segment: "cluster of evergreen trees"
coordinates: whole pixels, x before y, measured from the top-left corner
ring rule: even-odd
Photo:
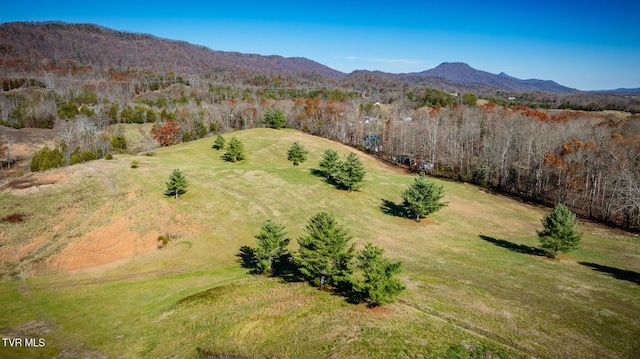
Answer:
[[[235,137],[231,138],[228,144],[226,144],[226,141],[222,135],[218,134],[212,146],[213,149],[221,150],[226,148],[226,152],[223,154],[222,158],[226,161],[234,163],[242,160],[246,159],[246,154],[244,149],[244,145],[242,141]]]
[[[340,161],[337,151],[333,150],[326,150],[319,164],[320,169],[326,179],[341,188],[346,189],[349,191],[358,189],[366,173],[362,164],[358,157],[354,153],[350,153],[344,161]]]
[[[365,302],[372,307],[390,303],[405,287],[395,276],[402,271],[402,262],[388,260],[384,255],[384,250],[368,242],[361,251],[355,251],[355,245],[350,242],[352,238],[348,230],[338,223],[333,214],[321,211],[310,218],[305,228],[305,234],[297,239],[299,250],[293,254],[287,247],[290,241],[284,227],[270,220],[265,221],[256,237],[256,248],[242,246],[238,256],[242,264],[256,274],[268,273],[275,275],[292,276],[296,279],[304,280],[321,289],[332,289],[346,296],[349,301],[355,303]]]

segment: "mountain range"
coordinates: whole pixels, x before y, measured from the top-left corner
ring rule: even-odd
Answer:
[[[203,76],[216,72],[230,71],[236,73],[260,74],[320,78],[324,81],[347,81],[364,76],[374,76],[385,81],[414,83],[450,91],[507,92],[543,92],[555,94],[565,94],[581,92],[552,81],[533,79],[522,80],[503,73],[495,74],[475,69],[467,64],[459,62],[444,63],[432,69],[416,73],[394,74],[377,71],[357,71],[346,74],[309,59],[298,57],[267,56],[234,52],[217,51],[182,41],[163,39],[152,35],[123,32],[92,24],[73,24],[58,22],[12,22],[0,24],[0,76],[11,77],[32,73],[82,67],[95,67],[104,69],[129,67],[185,75],[194,74]],[[638,89],[626,89],[614,92],[635,93]]]

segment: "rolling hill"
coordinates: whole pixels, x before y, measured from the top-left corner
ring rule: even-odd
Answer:
[[[0,358],[90,357],[205,358],[223,354],[236,358],[269,357],[288,358],[315,357],[387,358],[396,357],[454,358],[474,352],[506,357],[556,358],[561,357],[604,358],[632,357],[638,350],[640,269],[636,260],[640,253],[637,237],[589,223],[580,224],[584,237],[579,249],[554,261],[538,255],[535,231],[547,209],[496,196],[472,185],[434,180],[444,186],[449,206],[419,223],[393,215],[389,207],[401,202],[400,193],[412,180],[412,176],[343,145],[292,130],[254,129],[230,133],[245,142],[248,159],[232,165],[221,160],[221,152],[211,149],[212,137],[160,149],[153,155],[116,155],[114,161],[98,160],[29,176],[32,185],[5,181],[0,188],[0,207],[4,212],[25,214],[21,223],[0,222],[0,255],[6,280],[0,282],[0,303],[5,313],[0,319],[2,337],[44,338],[45,348],[0,348]],[[295,239],[303,233],[307,218],[320,211],[330,211],[350,230],[359,249],[368,241],[385,249],[387,257],[404,262],[402,280],[407,287],[394,304],[374,310],[345,302],[344,298],[297,283],[285,283],[281,279],[249,275],[238,265],[236,255],[241,245],[251,245],[262,222],[268,218],[285,225],[295,251]],[[330,186],[313,171],[325,149],[336,149],[342,156],[356,151],[368,173],[361,191],[349,193]],[[167,178],[174,168],[182,169],[190,183],[189,191],[179,200],[162,196]],[[295,168],[286,159],[286,149],[296,140],[310,150],[309,160]],[[156,249],[158,235],[167,233],[172,239],[166,248]],[[141,164],[136,170],[129,166],[134,159]]]

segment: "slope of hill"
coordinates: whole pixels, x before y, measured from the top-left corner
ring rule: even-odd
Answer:
[[[113,161],[98,160],[32,176],[37,180],[48,175],[48,184],[24,188],[1,186],[0,208],[26,214],[20,223],[0,222],[0,252],[3,274],[23,278],[0,282],[0,304],[7,315],[0,316],[2,337],[42,337],[47,341],[44,348],[0,348],[0,357],[22,358],[77,357],[205,357],[214,353],[250,357],[351,357],[356,358],[449,357],[476,350],[496,356],[549,358],[566,357],[631,358],[638,350],[636,338],[640,328],[638,298],[640,245],[632,236],[583,222],[580,229],[584,234],[581,248],[555,262],[537,255],[535,233],[546,210],[485,192],[475,186],[437,180],[444,188],[449,206],[419,223],[394,215],[401,192],[414,178],[357,151],[368,172],[362,190],[350,193],[335,189],[313,173],[324,149],[335,149],[343,156],[355,150],[331,141],[290,130],[254,129],[232,133],[244,142],[249,159],[235,164],[225,163],[211,146],[212,137],[158,150],[154,156],[116,155]],[[331,211],[350,230],[358,247],[370,241],[385,249],[389,257],[403,262],[405,270],[402,280],[408,288],[395,303],[377,310],[346,303],[342,298],[300,283],[285,283],[275,278],[249,276],[235,261],[240,245],[253,245],[261,223],[268,218],[286,226],[293,251],[309,217],[320,211]],[[190,183],[189,191],[178,200],[161,196],[172,169],[181,168]],[[296,168],[286,158],[286,149],[296,140],[310,150],[309,160]],[[168,233],[172,239],[166,248],[156,249],[156,236]],[[136,170],[129,167],[133,159],[141,164]]]
[[[152,35],[122,32],[91,24],[70,24],[57,22],[29,23],[16,22],[0,24],[0,67],[8,76],[13,72],[45,70],[55,67],[77,67],[92,66],[100,68],[114,68],[131,67],[165,72],[170,71],[179,74],[208,74],[221,69],[227,69],[252,73],[299,74],[317,74],[332,79],[341,78],[344,74],[313,61],[303,58],[285,58],[281,56],[265,56],[232,52],[214,51],[205,47],[193,45],[186,42],[158,38]]]

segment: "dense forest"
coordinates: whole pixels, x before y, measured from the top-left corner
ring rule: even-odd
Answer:
[[[563,203],[581,216],[636,230],[640,229],[640,115],[640,102],[637,97],[611,94],[572,93],[521,93],[453,88],[451,83],[436,84],[405,80],[373,72],[338,73],[308,60],[225,53],[214,66],[206,55],[210,50],[179,42],[158,39],[148,35],[118,33],[101,27],[51,23],[28,35],[31,42],[19,44],[10,43],[5,32],[0,39],[0,125],[16,128],[53,128],[57,134],[59,164],[66,165],[101,157],[114,150],[147,151],[157,146],[193,140],[217,133],[263,126],[263,115],[267,109],[278,108],[284,112],[289,127],[345,143],[411,169],[475,184],[494,190],[547,204]],[[122,123],[154,123],[155,138],[139,149],[126,149],[126,141],[113,125]],[[11,165],[11,139],[4,136],[0,145],[0,156],[5,165]],[[130,47],[110,48],[109,36],[115,36]],[[85,46],[96,50],[89,58],[78,51]],[[63,38],[54,37],[63,30],[73,34]],[[45,47],[52,43],[61,44],[55,49]],[[130,51],[132,46],[143,51]]]

